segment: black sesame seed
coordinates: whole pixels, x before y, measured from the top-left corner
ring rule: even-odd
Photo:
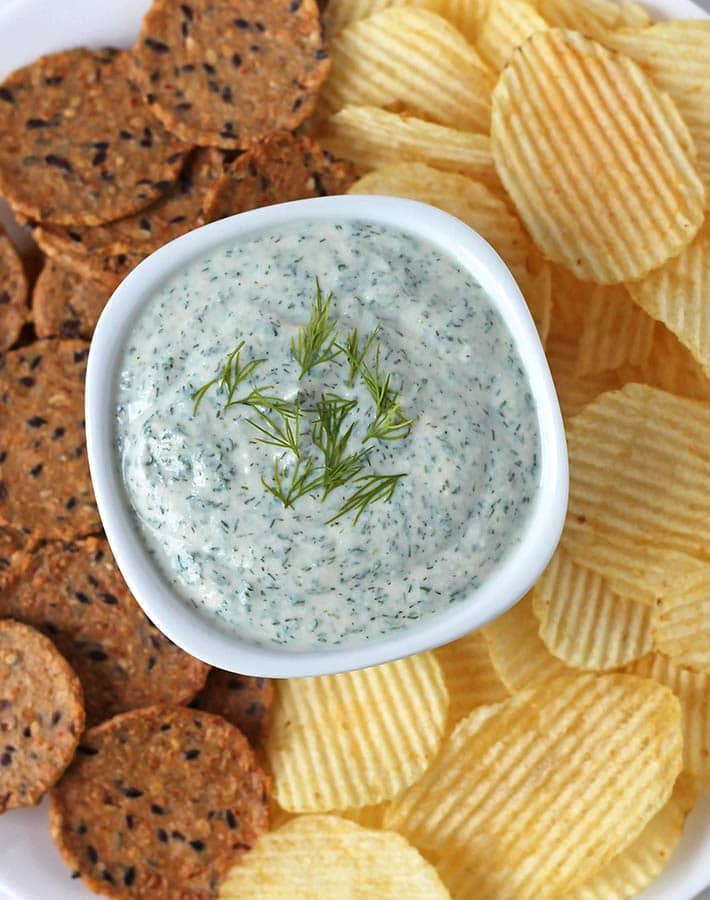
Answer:
[[[68,173],[73,173],[73,168],[70,162],[64,157],[54,154],[47,154],[44,158],[47,165],[57,168]]]
[[[103,592],[98,595],[103,602],[108,605],[116,605],[118,602],[117,598],[112,594],[107,592]]]
[[[85,593],[81,591],[75,591],[75,596],[77,600],[81,603],[87,605],[92,603],[91,598]]]
[[[152,814],[159,815],[163,815],[165,812],[164,808],[158,804],[152,802],[150,807]]]
[[[27,420],[27,424],[32,428],[38,428],[43,426],[47,424],[47,420],[40,416],[34,416]]]
[[[65,428],[60,426],[56,428],[52,435],[52,440],[57,440],[64,436],[65,432]]]
[[[96,864],[98,861],[98,854],[96,850],[92,845],[87,845],[87,854],[89,859],[92,864]]]
[[[8,89],[0,86],[0,100],[4,100],[2,101],[13,104],[15,103],[15,99],[13,93]]]
[[[248,30],[250,27],[250,22],[242,18],[236,18],[234,22],[235,27],[240,30]]]
[[[87,655],[92,661],[101,662],[105,661],[109,658],[107,654],[102,650],[91,650]]]
[[[138,798],[143,796],[143,792],[141,790],[134,787],[125,788],[123,792],[126,797],[131,798]]]
[[[89,745],[84,745],[80,744],[77,748],[77,752],[81,753],[85,755],[90,756],[97,755],[99,752],[98,748],[93,747]]]
[[[200,749],[193,749],[186,751],[184,755],[186,760],[193,760],[199,757],[200,753]]]
[[[12,761],[12,757],[10,753],[4,752],[0,757],[0,766],[6,767],[10,765]]]
[[[205,848],[205,843],[200,840],[194,840],[189,842],[190,846],[197,852],[202,852]]]
[[[43,464],[39,463],[31,468],[30,472],[33,477],[38,477],[41,473],[43,469]]]
[[[228,809],[225,814],[227,824],[230,829],[234,829],[238,826],[238,822],[232,810]]]
[[[68,510],[72,509],[76,506],[78,501],[75,497],[71,497],[67,502],[64,507]]]
[[[143,44],[154,52],[160,54],[165,54],[170,52],[170,47],[163,42],[152,38],[145,38]]]
[[[123,882],[125,886],[129,887],[134,884],[136,873],[135,867],[131,866],[132,867],[127,868],[124,874],[123,878]]]
[[[167,831],[165,829],[159,828],[156,832],[159,840],[164,843],[167,843],[169,839]]]
[[[131,831],[134,827],[134,816],[130,814],[126,814],[125,819],[127,828]]]
[[[302,4],[302,0],[292,0],[290,7],[290,12],[293,13],[297,12],[300,8]]]
[[[235,68],[239,68],[242,63],[242,58],[240,54],[235,52],[232,56],[232,63]]]

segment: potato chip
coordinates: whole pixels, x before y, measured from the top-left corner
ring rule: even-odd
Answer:
[[[629,384],[620,390],[603,394],[570,421],[567,432],[570,466],[570,497],[563,544],[577,560],[583,563],[585,538],[603,542],[627,553],[629,561],[647,560],[649,548],[674,551],[702,559],[710,547],[710,408],[697,402],[675,396],[644,385]]]
[[[668,329],[661,323],[657,323],[650,359],[641,369],[640,378],[635,379],[669,392],[697,400],[710,401],[710,377],[704,373],[699,363]]]
[[[676,665],[670,660],[659,654],[650,654],[624,668],[626,672],[654,680],[670,688],[677,696],[681,705],[683,728],[683,745],[684,767],[691,773],[698,777],[703,790],[710,791],[710,676],[706,673],[698,673]]]
[[[331,43],[332,71],[321,93],[322,108],[331,114],[349,104],[371,105],[413,114],[451,127],[479,132],[487,132],[490,124],[490,97],[493,85],[493,75],[474,49],[449,22],[429,11],[411,8],[393,8],[354,23],[342,31]]]
[[[532,610],[532,594],[528,594],[512,608],[482,629],[494,668],[506,688],[512,692],[538,687],[561,676],[573,674],[571,670],[549,652],[538,633],[539,624]]]
[[[605,43],[636,61],[660,89],[668,93],[675,102],[694,140],[698,158],[697,166],[707,191],[710,187],[710,61],[710,21],[697,20],[662,22],[640,31],[619,31],[604,38]]]
[[[520,286],[537,329],[542,345],[546,348],[551,329],[553,310],[552,287],[552,268],[540,255],[533,246],[528,256],[527,276],[521,277]]]
[[[436,753],[444,733],[448,710],[448,697],[441,669],[433,654],[426,653],[384,665],[337,675],[286,680],[280,683],[266,750],[273,776],[273,794],[279,805],[287,811],[324,811],[373,805],[394,797],[420,776]]]
[[[706,374],[710,376],[710,223],[706,223],[695,239],[680,255],[638,282],[627,285],[632,297],[650,316],[663,322],[690,351],[703,368]],[[710,111],[710,94],[707,107]]]
[[[550,28],[547,23],[531,4],[521,0],[491,0],[488,13],[483,21],[476,45],[482,57],[493,69],[502,70],[514,52],[530,35]]]
[[[575,562],[562,548],[558,549],[551,562],[533,589],[533,611],[539,623],[539,634],[549,651],[569,666],[582,669],[609,670],[641,657],[652,650],[651,623],[651,608],[628,597],[624,597],[612,591],[608,583],[599,575]]]
[[[481,631],[475,631],[458,640],[437,649],[434,653],[442,669],[450,700],[449,713],[449,726],[454,725],[476,707],[496,703],[507,698],[510,694],[496,672],[492,663],[487,643]]]
[[[337,812],[338,815],[363,827],[368,828],[382,828],[385,813],[390,804],[389,800],[382,803],[353,809],[342,810]]]
[[[479,233],[493,246],[520,281],[527,279],[527,260],[530,249],[529,241],[519,221],[500,199],[482,184],[464,176],[448,172],[442,172],[420,163],[403,163],[380,169],[365,176],[353,185],[348,193],[363,194],[379,194],[407,198],[431,204],[457,217]]]
[[[639,18],[638,6],[627,4],[624,9],[613,0],[537,0],[537,8],[541,15],[554,27],[565,28],[581,32],[587,36],[601,40],[607,36],[608,32],[618,27],[630,27],[633,20]],[[650,21],[645,15],[646,22]]]
[[[689,151],[690,138],[679,116],[668,114],[668,105],[636,64],[573,32],[551,30],[534,34],[515,54],[501,76],[493,93],[492,150],[498,173],[536,244],[548,258],[566,267],[581,279],[603,284],[640,278],[678,253],[693,239],[703,220],[704,190]],[[578,110],[590,110],[582,117]]]
[[[218,896],[222,900],[313,900],[317,898],[365,898],[376,897],[380,900],[400,900],[403,896],[425,900],[448,900],[449,895],[433,867],[399,834],[368,829],[333,815],[298,816],[278,830],[262,836],[256,845],[230,872],[221,886]]]
[[[465,718],[446,741],[437,759],[423,777],[392,804],[385,817],[386,826],[400,831],[415,845],[443,853],[438,869],[454,897],[550,898],[581,882],[629,845],[667,800],[681,768],[682,746],[679,703],[670,691],[649,680],[622,675],[585,675],[559,678],[521,699],[504,702],[496,713],[471,730]]]
[[[565,421],[581,412],[587,405],[604,392],[622,387],[625,382],[618,370],[610,370],[589,375],[580,376],[577,371],[579,352],[579,340],[555,335],[556,320],[553,315],[551,334],[546,344],[546,352],[562,412]]]
[[[333,37],[346,26],[361,19],[388,8],[406,6],[427,9],[440,15],[446,19],[474,44],[481,24],[488,8],[489,0],[330,0],[322,17],[329,37]]]
[[[697,797],[697,784],[694,778],[682,772],[676,781],[669,800],[650,821],[635,841],[606,866],[581,885],[565,895],[565,900],[625,900],[635,897],[657,877],[664,868],[680,839],[686,817],[694,805]]]
[[[675,664],[701,672],[710,673],[710,563],[674,584],[671,591],[658,600],[653,617],[653,635],[657,651],[671,658]]]
[[[652,351],[656,322],[632,301],[626,287],[622,285],[611,286],[593,285],[582,314],[582,333],[580,338],[577,370],[580,375],[591,374],[619,368],[625,365],[641,367],[648,362]]]
[[[347,106],[334,115],[323,127],[318,136],[319,143],[337,156],[346,157],[355,163],[359,174],[394,164],[408,162],[421,162],[438,169],[460,173],[502,191],[493,163],[489,135],[477,134],[431,123],[408,115],[394,113],[368,106]]]
[[[620,4],[620,13],[619,18],[616,24],[616,29],[640,29],[645,28],[653,24],[653,21],[646,10],[642,5],[631,0],[623,0]]]

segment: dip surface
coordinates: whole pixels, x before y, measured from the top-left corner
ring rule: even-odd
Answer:
[[[510,334],[479,284],[440,249],[409,234],[365,222],[303,222],[213,250],[174,275],[143,308],[126,343],[117,390],[116,439],[127,496],[148,549],[179,596],[248,641],[298,650],[360,644],[392,634],[443,610],[480,584],[521,537],[540,484],[538,419],[526,375]],[[317,366],[299,382],[299,366],[291,356],[290,342],[309,318],[317,277],[325,293],[333,292],[331,313],[342,339],[356,326],[364,337],[379,325],[381,364],[400,393],[403,412],[416,419],[409,438],[375,444],[366,469],[383,474],[404,473],[391,500],[367,506],[355,525],[353,512],[327,525],[353,490],[346,484],[321,501],[320,495],[306,495],[287,509],[260,481],[272,477],[275,457],[286,459],[287,451],[257,442],[249,407],[224,408],[225,394],[210,390],[193,416],[193,392],[218,375],[228,353],[244,340],[243,360],[266,358],[246,385],[269,385],[271,394],[313,406],[324,391],[359,400],[350,444],[357,450],[372,418],[373,403],[360,378],[350,389],[345,358]]]

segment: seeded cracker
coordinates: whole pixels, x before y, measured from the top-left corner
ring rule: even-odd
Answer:
[[[131,595],[113,560],[107,542],[102,539],[92,538],[70,544],[50,543],[33,553],[24,553],[14,560],[13,571],[4,590],[0,587],[0,616],[9,616],[34,626],[52,640],[76,672],[83,686],[88,725],[94,725],[124,711],[158,703],[189,703],[204,684],[210,668],[177,648],[149,621]]]
[[[57,245],[62,241],[70,255],[86,254],[106,257],[129,253],[147,255],[185,232],[204,224],[202,213],[204,196],[209,186],[223,173],[223,154],[217,149],[198,149],[192,154],[175,184],[171,186],[161,198],[136,214],[97,227],[79,226],[46,226],[43,231],[51,233]]]
[[[40,220],[64,224],[99,224],[138,211],[160,196],[179,174],[185,147],[156,120],[128,79],[128,55],[111,49],[96,51],[81,48],[39,58],[36,62],[11,74],[0,88],[0,192],[18,213]]]
[[[85,449],[83,391],[88,345],[81,341],[39,341],[27,347],[0,356],[0,523],[10,524],[34,533],[35,537],[67,539],[100,531],[100,523],[91,487]]]
[[[36,242],[46,255],[60,266],[76,274],[99,282],[112,292],[118,285],[145,257],[142,253],[126,253],[104,256],[98,254],[90,255],[74,248],[64,239],[42,227],[35,227],[32,232]]]
[[[77,274],[48,259],[34,287],[32,298],[32,314],[36,333],[39,338],[53,337],[90,339],[100,314],[110,295],[110,289],[100,283]]]
[[[188,143],[245,149],[278,129],[295,129],[313,112],[318,90],[331,68],[321,31],[319,12],[314,0],[194,0],[190,4],[164,0],[156,0],[144,19],[140,36],[133,53],[133,75],[151,106],[167,128]]]
[[[19,561],[19,552],[27,547],[30,543],[29,536],[22,531],[5,525],[0,525],[0,595],[13,576]]]
[[[15,807],[33,805],[60,778],[73,756],[84,726],[84,714],[81,687],[75,674],[50,641],[32,628],[10,620],[0,621],[0,730],[3,734],[0,749],[0,813]]]
[[[252,209],[293,200],[344,193],[354,182],[354,168],[351,163],[336,159],[309,138],[297,138],[285,132],[271,137],[236,159],[209,191],[205,200],[205,214],[210,221]]]
[[[195,705],[199,708],[223,717],[242,731],[255,749],[260,749],[266,737],[270,716],[270,710],[274,697],[274,683],[268,679],[235,674],[214,668],[210,672],[204,688],[196,698]]]
[[[134,897],[178,900],[215,897],[220,882],[234,863],[268,828],[268,779],[258,767],[247,741],[234,727],[222,719],[203,712],[177,707],[153,707],[121,715],[86,733],[68,772],[53,792],[50,813],[50,830],[66,863],[79,874],[92,889],[109,897]]]
[[[18,338],[22,327],[27,318],[28,313],[27,304],[27,283],[22,264],[12,244],[5,234],[0,229],[0,352],[9,349]]]

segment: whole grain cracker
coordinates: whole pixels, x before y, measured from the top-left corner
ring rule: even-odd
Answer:
[[[33,805],[60,777],[72,759],[84,726],[84,714],[81,686],[70,666],[50,641],[31,627],[7,619],[0,622],[0,730],[3,734],[0,749],[0,813],[15,807]]]
[[[111,293],[129,273],[145,258],[145,254],[131,252],[105,256],[97,254],[91,255],[74,248],[62,236],[58,236],[55,232],[41,226],[33,227],[32,235],[38,245],[48,257],[62,267],[76,274],[100,283]]]
[[[221,716],[234,725],[244,734],[255,749],[260,749],[263,745],[268,729],[271,707],[274,697],[274,686],[271,680],[263,678],[236,674],[213,668],[210,672],[203,690],[198,695],[195,701],[196,707]]]
[[[0,356],[0,523],[8,524],[32,533],[38,538],[70,539],[99,531],[101,526],[91,486],[85,446],[83,387],[89,345],[79,341],[48,340],[38,342]]]
[[[28,217],[63,224],[100,224],[138,211],[160,196],[178,176],[186,147],[173,135],[168,133],[143,102],[140,93],[128,80],[128,54],[111,49],[96,51],[80,48],[42,57],[10,75],[0,87],[0,192],[16,211]]]
[[[111,897],[154,897],[163,900],[215,897],[222,877],[268,828],[269,781],[257,764],[245,736],[223,719],[194,709],[156,706],[124,714],[86,732],[68,772],[51,794],[50,829],[64,859],[93,890]]]
[[[127,253],[147,255],[187,231],[204,224],[202,209],[204,196],[209,186],[223,173],[223,154],[214,148],[201,148],[191,154],[178,179],[161,198],[136,214],[99,226],[47,226],[44,230],[52,234],[57,245],[63,240],[67,252],[72,255],[83,253],[105,257]]]
[[[53,337],[90,339],[100,314],[110,295],[110,289],[95,280],[81,276],[48,259],[34,287],[32,295],[32,316],[36,333],[39,338]]]
[[[11,580],[19,564],[20,551],[30,546],[30,537],[24,531],[0,524],[0,594]]]
[[[195,0],[177,5],[173,0],[155,0],[143,21],[141,33],[132,55],[133,75],[154,111],[168,129],[189,143],[230,148],[246,148],[278,129],[294,129],[312,113],[319,89],[330,70],[330,62],[323,38],[316,0]]]
[[[336,159],[308,137],[296,137],[285,131],[271,136],[234,161],[208,191],[205,201],[205,215],[211,221],[251,209],[294,200],[343,193],[352,185],[355,175],[352,163]]]
[[[13,245],[4,232],[0,228],[0,352],[9,349],[18,339],[21,329],[28,317],[27,298],[28,289],[27,282],[22,263]]]
[[[14,578],[10,577],[4,589],[0,586],[0,616],[9,616],[33,626],[50,638],[75,670],[83,686],[88,725],[93,725],[131,709],[162,703],[188,704],[205,683],[209,667],[176,647],[147,618],[130,593],[113,559],[107,541],[90,537],[86,540],[66,544],[52,542],[31,553],[24,553],[14,559]]]

